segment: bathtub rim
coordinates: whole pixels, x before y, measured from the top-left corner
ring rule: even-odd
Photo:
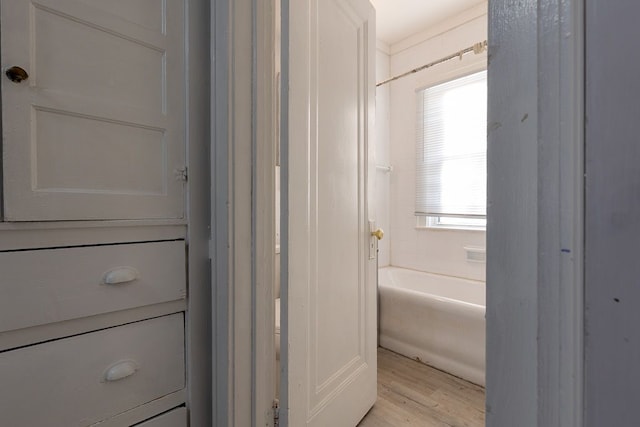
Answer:
[[[378,267],[378,273],[377,288],[379,293],[381,288],[388,289],[394,289],[399,292],[408,293],[417,296],[428,296],[433,299],[445,303],[453,303],[458,304],[472,308],[474,307],[481,308],[486,312],[486,282],[460,277],[428,272],[402,267],[389,265],[391,266]],[[400,286],[388,285],[383,284],[380,279],[380,270],[405,270],[415,273],[444,278],[448,280],[452,279],[472,283],[475,285],[484,287],[485,300],[485,304],[480,304],[445,296],[438,295],[432,292],[424,292]]]

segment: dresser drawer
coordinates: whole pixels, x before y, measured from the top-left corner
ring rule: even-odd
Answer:
[[[0,332],[165,302],[183,299],[186,293],[185,264],[185,246],[183,241],[144,243],[11,252],[0,253],[0,328]]]
[[[16,427],[44,426],[51,427],[87,426],[184,388],[185,384],[184,343],[184,321],[181,313],[69,338],[0,353],[0,376],[2,383],[0,390],[0,409],[1,425]]]
[[[136,425],[136,427],[187,427],[187,413],[186,408],[182,407],[173,410],[144,422]]]

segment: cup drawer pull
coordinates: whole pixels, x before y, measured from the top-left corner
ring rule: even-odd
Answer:
[[[138,270],[132,267],[117,267],[105,273],[103,279],[103,283],[107,285],[126,283],[134,281],[139,278],[139,274]]]
[[[118,381],[133,375],[137,370],[137,365],[133,360],[129,360],[119,362],[108,368],[105,374],[105,380],[108,382],[113,382]]]

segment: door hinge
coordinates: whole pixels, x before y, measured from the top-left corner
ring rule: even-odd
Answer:
[[[175,176],[176,180],[180,180],[186,182],[188,179],[188,170],[186,166],[185,167],[177,168],[174,171]]]
[[[274,427],[279,427],[279,417],[280,413],[279,402],[278,400],[274,400],[273,405],[274,423]]]

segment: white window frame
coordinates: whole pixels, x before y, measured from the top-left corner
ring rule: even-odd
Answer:
[[[431,229],[454,230],[477,231],[486,231],[487,218],[469,217],[462,216],[458,217],[453,217],[438,215],[428,215],[416,214],[416,229]],[[476,60],[475,63],[446,74],[441,79],[429,82],[416,89],[416,95],[425,90],[431,87],[450,82],[475,74],[488,70],[486,65],[479,65]],[[473,224],[478,220],[482,220],[482,224]],[[448,222],[456,218],[461,219],[459,221]]]
[[[484,222],[483,224],[466,223],[462,221],[456,224],[452,223],[447,223],[446,220],[453,217],[419,215],[416,215],[416,229],[438,229],[455,230],[478,231],[486,231],[486,218],[483,218]],[[461,220],[474,220],[471,218],[456,218]]]

